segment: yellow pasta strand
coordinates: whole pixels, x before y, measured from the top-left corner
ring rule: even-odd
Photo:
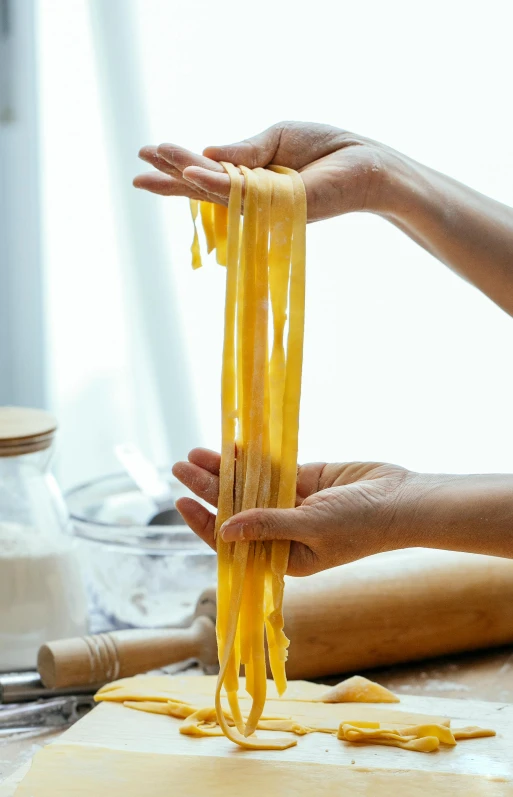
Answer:
[[[207,253],[210,254],[215,249],[216,243],[214,227],[214,204],[209,202],[201,201],[199,204],[200,210],[201,221],[205,236],[207,245]]]
[[[242,505],[243,510],[255,507],[257,502],[262,452],[262,429],[264,386],[263,376],[260,372],[263,353],[261,346],[262,330],[267,317],[265,310],[261,305],[264,300],[260,272],[257,276],[258,221],[259,203],[269,201],[269,191],[260,194],[258,179],[251,170],[241,167],[246,183],[244,229],[243,235],[245,270],[243,317],[243,347],[244,353],[242,390],[244,398],[243,409],[243,427],[247,433],[244,439],[245,461],[244,486]]]
[[[265,705],[267,681],[264,640],[264,595],[266,560],[266,554],[264,544],[259,542],[255,544],[253,579],[253,591],[254,609],[252,632],[252,661],[253,677],[252,690],[253,704],[246,725],[244,734],[247,738],[255,731]]]
[[[243,504],[247,502],[247,508],[259,505],[259,497],[268,493],[270,470],[264,459],[265,440],[268,435],[268,425],[265,411],[268,377],[267,371],[268,339],[268,256],[271,196],[271,180],[268,172],[258,168],[253,174],[242,166],[247,186],[246,201],[250,201],[251,184],[256,180],[258,208],[254,254],[254,270],[253,295],[249,291],[245,298],[245,305],[254,312],[254,342],[249,352],[253,354],[251,388],[249,410],[249,439],[246,446],[247,458]],[[266,693],[266,671],[264,647],[264,596],[266,556],[264,545],[253,542],[253,557],[250,623],[251,648],[250,685],[253,703],[244,734],[247,738],[253,733],[264,708]],[[246,268],[250,254],[246,246]]]
[[[261,722],[266,696],[265,630],[271,668],[280,695],[286,688],[285,664],[288,641],[283,630],[283,592],[289,552],[288,542],[224,542],[219,534],[221,526],[232,514],[257,507],[290,507],[295,505],[298,431],[304,316],[306,200],[301,177],[291,170],[276,167],[254,170],[223,163],[231,183],[228,208],[203,202],[199,205],[208,251],[216,249],[217,261],[227,267],[222,383],[222,440],[218,512],[215,528],[218,556],[218,605],[217,632],[220,669],[214,701],[219,728],[213,724],[211,709],[186,720],[183,732],[204,735],[223,733],[240,746],[257,749],[284,749],[296,743],[293,739],[258,740],[253,735]],[[252,705],[247,718],[242,716],[237,699],[239,663],[245,666],[246,688],[252,697]],[[267,728],[292,730],[293,722],[268,722]],[[246,185],[242,231],[240,221],[243,178]],[[223,710],[221,702],[223,687],[227,695],[230,713]],[[273,331],[269,338],[269,320]]]
[[[249,664],[251,659],[252,641],[253,611],[253,580],[254,558],[255,548],[254,543],[248,543],[248,558],[246,566],[246,571],[244,575],[244,584],[240,618],[241,629],[240,630],[240,641],[241,663],[245,665]],[[246,690],[252,695],[252,673],[246,673]]]
[[[228,209],[224,206],[215,204],[213,213],[214,217],[214,228],[216,248],[216,254],[217,262],[221,265],[226,266],[227,262],[227,235]]]
[[[223,613],[222,622],[217,625],[218,640],[220,656],[220,669],[215,698],[218,721],[225,735],[239,744],[239,737],[244,738],[241,733],[242,727],[237,731],[230,728],[224,716],[221,704],[221,691],[224,684],[231,706],[237,706],[236,689],[232,688],[236,684],[230,684],[230,664],[234,658],[233,650],[236,638],[238,621],[241,606],[248,553],[248,543],[234,543],[230,560],[226,555],[226,545],[222,540],[218,540],[219,546],[218,550],[223,560],[223,567],[220,558],[218,568],[218,591],[223,594]],[[235,373],[229,366],[229,360],[223,350],[223,387],[233,401],[236,383]],[[230,492],[233,502],[233,488],[234,478],[223,480],[220,473],[220,490],[225,489]],[[239,179],[231,168],[225,166],[230,176],[232,187]],[[227,284],[233,265],[232,256],[233,252],[230,248],[230,260],[228,264]],[[215,226],[217,251],[219,260],[219,227],[217,222]],[[225,330],[225,344],[227,333],[233,341],[233,331],[231,325],[229,331]],[[229,317],[235,327],[235,314]],[[215,208],[215,222],[220,217]],[[221,520],[217,520],[217,528],[221,526]],[[231,441],[233,451],[234,434]],[[240,213],[240,199],[238,207]]]
[[[295,506],[296,492],[298,436],[304,331],[305,277],[306,253],[306,196],[303,182],[299,175],[292,170],[277,166],[270,169],[290,177],[294,186],[294,210],[289,303],[289,325],[287,347],[287,359],[283,407],[283,424],[280,477],[278,496],[278,507],[290,508]],[[271,562],[274,610],[269,619],[273,629],[276,643],[280,653],[281,665],[278,672],[273,674],[279,693],[282,694],[286,687],[285,664],[288,640],[284,633],[283,602],[284,578],[287,569],[290,546],[289,541],[274,541]]]
[[[291,244],[293,228],[294,196],[293,185],[289,177],[276,174],[273,187],[273,206],[272,210],[269,261],[269,279],[274,331],[273,346],[269,375],[271,398],[270,427],[270,440],[272,464],[271,477],[271,506],[278,506],[279,490],[282,466],[282,448],[285,386],[287,365],[284,346],[284,333],[289,295]],[[276,558],[281,543],[272,542],[270,568],[266,581],[266,631],[271,669],[279,694],[283,694],[286,688],[286,681],[284,665],[287,640],[282,631],[283,624],[280,620],[282,593],[284,582],[279,575],[287,566],[285,560],[277,565]],[[283,551],[288,562],[288,546]]]
[[[270,422],[270,452],[272,464],[271,487],[271,506],[277,506],[279,485],[283,421],[283,400],[285,381],[285,360],[284,337],[287,314],[288,293],[293,222],[293,191],[289,177],[276,175],[273,186],[271,214],[271,226],[269,256],[269,277],[270,295],[273,318],[273,342],[269,378],[269,386],[271,398]]]
[[[191,199],[190,202],[190,207],[194,231],[193,241],[191,247],[192,265],[193,269],[201,268],[202,264],[201,257],[199,240],[196,221],[197,221],[199,201]]]
[[[223,351],[223,365],[221,391],[222,397],[222,439],[219,498],[215,532],[234,513],[233,496],[233,486],[235,471],[235,451],[234,447],[236,424],[235,356],[236,307],[238,262],[238,236],[242,189],[242,176],[232,166],[226,166],[232,180],[228,212],[226,256],[227,270],[225,312],[225,333]],[[217,629],[219,652],[221,658],[224,654],[224,641],[227,631],[230,609],[230,571],[234,545],[218,539],[218,618]],[[234,644],[227,663],[227,692],[237,692],[239,661],[238,652]]]

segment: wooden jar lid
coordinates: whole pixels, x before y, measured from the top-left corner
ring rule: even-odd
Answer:
[[[52,442],[57,426],[56,417],[45,411],[36,409],[17,407],[0,407],[0,457],[16,456],[39,451],[49,448]]]

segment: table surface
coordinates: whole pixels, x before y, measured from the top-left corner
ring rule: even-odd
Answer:
[[[394,692],[439,697],[482,700],[513,703],[513,646],[503,648],[464,654],[411,664],[397,666],[364,672],[366,676],[381,683]],[[332,681],[336,684],[340,678]]]
[[[412,664],[379,669],[365,672],[365,676],[377,681],[397,693],[446,698],[486,700],[509,703],[513,703],[513,647],[466,654]],[[36,735],[22,735],[0,739],[0,782],[31,758],[40,747],[56,738],[60,734],[55,732]],[[321,680],[325,683],[337,683],[346,675]]]

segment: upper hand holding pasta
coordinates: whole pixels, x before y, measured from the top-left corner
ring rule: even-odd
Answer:
[[[309,221],[316,221],[352,211],[388,212],[393,202],[388,164],[394,156],[393,151],[379,143],[328,125],[298,122],[282,122],[249,139],[236,144],[206,148],[201,156],[173,144],[144,147],[139,153],[141,158],[159,170],[135,177],[134,186],[163,195],[176,195],[227,205],[230,185],[230,179],[219,162],[226,161],[251,168],[264,167],[273,164],[292,168],[300,173],[305,185]]]

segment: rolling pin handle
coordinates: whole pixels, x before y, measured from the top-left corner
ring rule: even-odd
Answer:
[[[58,688],[101,683],[131,676],[195,657],[208,666],[212,664],[216,655],[215,628],[208,616],[198,616],[188,629],[140,629],[120,631],[49,642],[40,648],[38,658],[38,670],[44,685],[48,688]]]

